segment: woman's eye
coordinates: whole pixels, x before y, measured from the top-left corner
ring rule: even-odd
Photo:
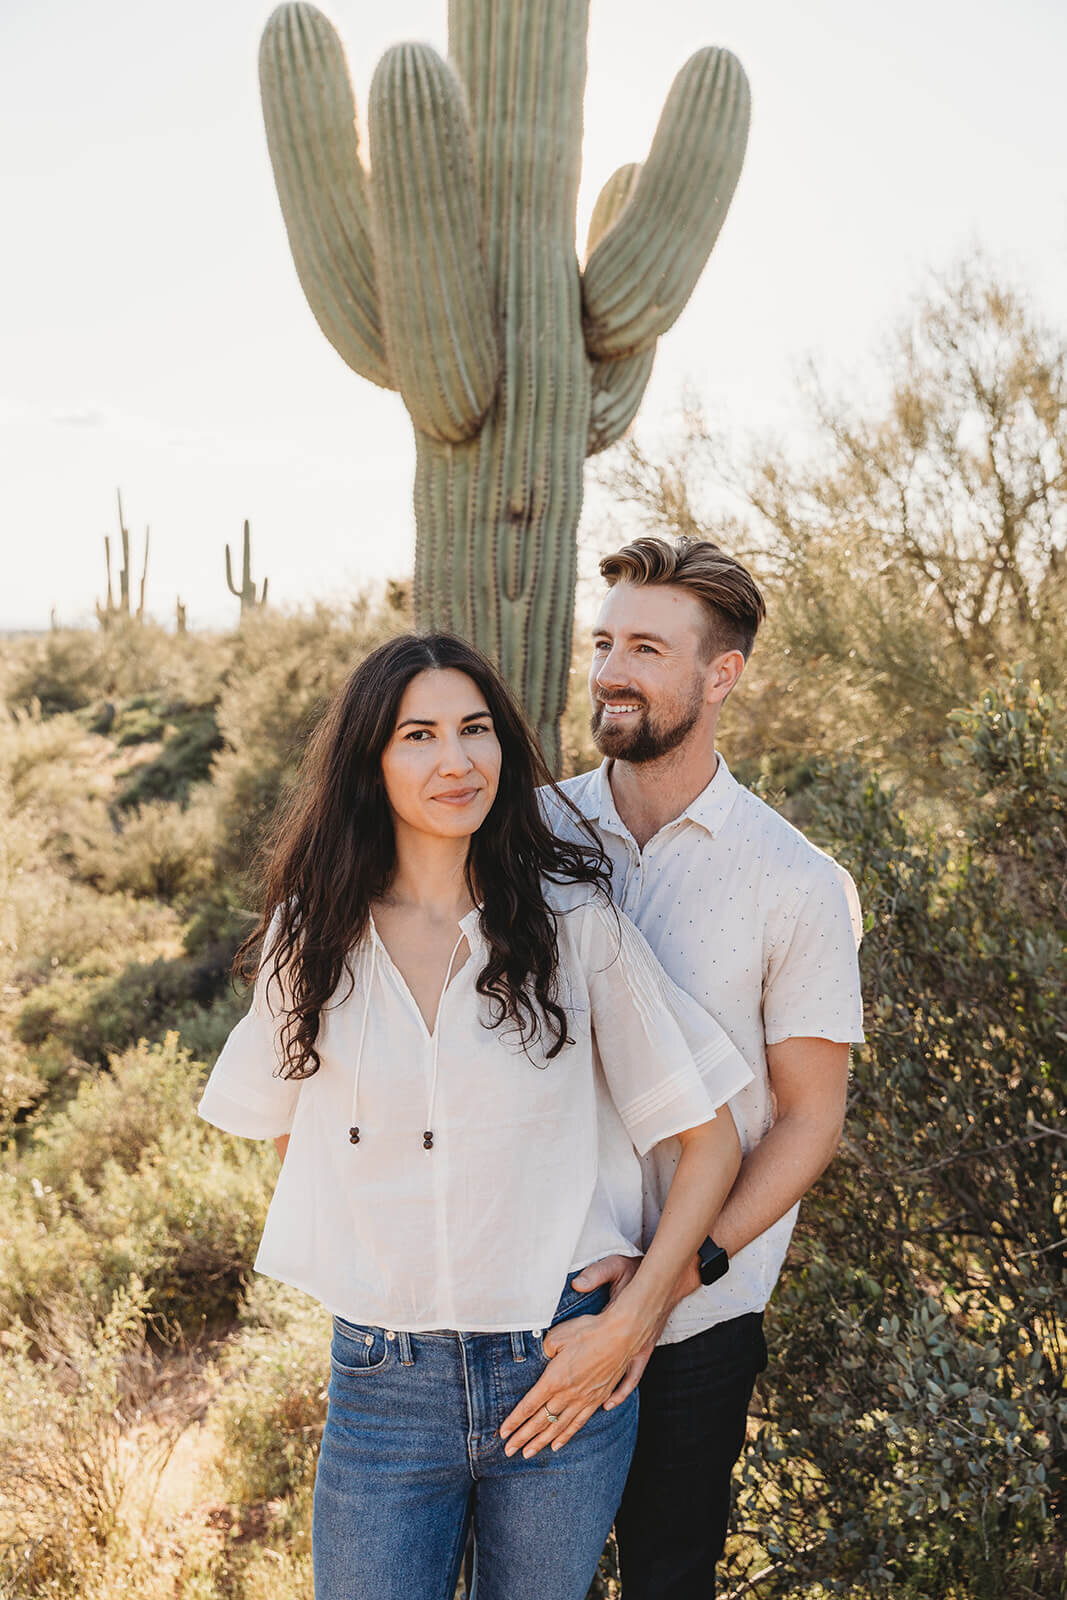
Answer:
[[[430,736],[430,730],[426,729],[412,729],[405,736],[405,741],[416,742],[423,742],[424,738]]]
[[[468,724],[464,730],[467,733],[485,733],[489,731],[488,725],[483,724]]]

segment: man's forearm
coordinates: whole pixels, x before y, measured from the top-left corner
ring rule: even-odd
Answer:
[[[783,1116],[743,1161],[738,1176],[715,1223],[714,1238],[731,1258],[786,1214],[812,1186],[832,1159],[840,1138],[839,1125],[828,1126],[798,1114]],[[696,1259],[686,1268],[676,1287],[676,1303],[701,1287]]]

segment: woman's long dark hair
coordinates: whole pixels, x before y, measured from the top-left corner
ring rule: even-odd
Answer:
[[[551,1059],[567,1044],[567,1017],[557,998],[558,949],[555,920],[543,896],[542,880],[584,882],[609,895],[610,877],[606,857],[594,831],[553,781],[535,739],[511,693],[492,664],[475,647],[453,635],[435,634],[399,636],[372,652],[351,675],[325,713],[308,746],[294,790],[278,811],[261,855],[262,911],[260,922],[236,952],[234,971],[251,981],[269,928],[267,998],[284,971],[287,1015],[282,1031],[285,1078],[309,1078],[321,1065],[315,1045],[321,1015],[346,972],[355,984],[346,959],[367,931],[371,902],[386,893],[396,867],[394,830],[382,770],[382,755],[395,730],[401,698],[414,676],[428,669],[455,669],[469,676],[484,696],[502,752],[499,786],[492,808],[470,842],[465,875],[472,897],[482,905],[481,924],[490,955],[475,984],[491,1002],[492,1026],[512,1021],[527,1050],[547,1029]],[[572,843],[555,836],[542,817],[536,789],[551,786],[558,802],[578,820],[589,842]]]

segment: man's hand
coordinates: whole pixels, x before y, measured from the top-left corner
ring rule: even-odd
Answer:
[[[641,1258],[618,1255],[610,1255],[586,1267],[572,1279],[573,1287],[584,1293],[606,1284],[610,1284],[609,1304],[613,1302],[630,1281],[641,1264]]]

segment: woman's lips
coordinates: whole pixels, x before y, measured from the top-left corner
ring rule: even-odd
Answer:
[[[436,795],[431,798],[441,803],[452,806],[460,806],[466,804],[482,791],[476,789],[469,789],[461,791],[448,792]]]

